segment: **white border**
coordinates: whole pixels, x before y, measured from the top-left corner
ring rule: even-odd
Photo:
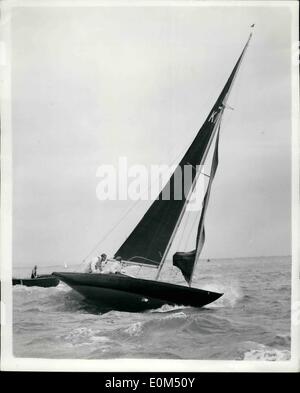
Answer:
[[[299,331],[300,319],[299,274],[299,212],[299,134],[299,64],[292,63],[292,167],[292,300],[291,304],[295,315],[292,315],[291,334],[291,359],[287,361],[272,361],[184,360],[136,359],[98,360],[68,359],[45,359],[15,358],[12,353],[12,287],[11,283],[12,269],[12,156],[11,129],[10,102],[10,13],[12,8],[33,6],[48,7],[70,6],[75,7],[103,6],[116,7],[121,6],[136,7],[145,6],[154,7],[162,6],[207,7],[229,6],[240,7],[289,7],[292,15],[291,33],[292,37],[292,44],[298,43],[298,1],[167,1],[154,0],[150,1],[122,1],[118,0],[104,1],[67,1],[63,0],[41,1],[24,1],[3,1],[1,5],[2,16],[1,25],[2,38],[6,52],[6,63],[0,66],[2,71],[1,90],[1,120],[2,124],[1,145],[1,244],[1,292],[2,298],[1,311],[1,369],[5,370],[44,371],[97,371],[106,372],[110,371],[127,372],[134,371],[163,372],[198,372],[202,371],[229,372],[276,372],[299,371]]]

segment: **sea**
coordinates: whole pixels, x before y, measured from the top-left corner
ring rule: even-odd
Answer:
[[[16,357],[59,359],[119,359],[124,358],[224,360],[245,360],[282,361],[290,359],[291,329],[291,257],[262,257],[258,258],[215,259],[199,261],[192,286],[200,288],[225,293],[222,297],[213,303],[200,309],[190,307],[172,306],[165,305],[159,309],[140,313],[112,311],[104,313],[95,306],[90,304],[80,295],[63,283],[52,288],[27,287],[19,285],[13,287],[13,352]],[[161,279],[184,285],[181,273],[173,270],[167,266]],[[62,265],[39,268],[39,274],[57,271],[75,271],[75,267],[67,267]],[[29,277],[31,269],[16,267],[13,270],[14,277]]]

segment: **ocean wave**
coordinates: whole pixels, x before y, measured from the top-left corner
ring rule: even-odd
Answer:
[[[288,334],[278,334],[267,344],[270,346],[290,346],[291,342],[291,336]]]
[[[14,332],[23,333],[30,332],[34,333],[38,331],[39,332],[44,331],[48,331],[48,329],[45,325],[43,321],[39,322],[18,321],[18,323],[13,325]]]
[[[26,293],[30,294],[39,293],[43,294],[56,293],[57,291],[66,292],[70,291],[70,287],[69,287],[65,284],[61,282],[55,287],[45,287],[47,288],[36,286],[31,286],[31,287],[24,285],[14,285],[13,288],[14,293]]]
[[[129,336],[140,336],[142,332],[143,329],[142,324],[141,322],[137,322],[131,325],[127,328],[125,329],[125,333],[129,334]]]
[[[188,308],[188,307],[181,305],[170,305],[166,304],[157,309],[153,309],[148,311],[150,313],[167,313],[179,310],[180,309]]]
[[[149,350],[144,350],[138,349],[140,350],[131,351],[126,357],[133,359],[182,359],[182,357],[177,354],[176,354],[171,351],[169,352],[161,350],[162,351],[157,351],[153,352]]]
[[[73,312],[94,314],[101,315],[101,310],[96,306],[90,303],[74,290],[64,284],[60,284],[56,287],[48,288],[17,286],[15,287],[13,292],[14,298],[14,305],[17,305],[16,310],[30,313],[35,312],[46,313],[59,312],[68,313]]]
[[[255,342],[244,342],[243,346],[248,348],[244,351],[242,359],[245,360],[250,360],[273,361],[284,361],[290,359],[290,350],[286,349],[273,348],[268,345],[263,344]]]
[[[131,337],[137,337],[143,335],[144,339],[145,338],[152,335],[154,331],[165,332],[173,330],[180,330],[183,326],[188,317],[184,312],[179,312],[177,311],[170,314],[158,313],[154,318],[155,314],[153,313],[147,315],[152,318],[141,321],[137,321],[131,324],[122,331]]]
[[[86,345],[98,343],[100,344],[105,343],[105,344],[111,341],[109,337],[101,335],[101,333],[99,336],[98,332],[93,330],[94,329],[83,327],[79,327],[72,330],[66,335],[64,335],[58,338],[62,339],[69,344],[76,346],[79,345]]]
[[[175,331],[178,334],[195,337],[200,334],[212,334],[230,330],[232,331],[233,327],[230,321],[224,317],[219,317],[208,311],[191,308],[187,308],[179,311],[177,309],[167,313],[148,314],[147,320],[140,320],[133,323],[126,327],[121,333],[117,330],[117,334],[125,334],[133,338],[136,337],[142,336],[146,341],[148,337],[152,337],[154,332],[168,332],[168,334]]]
[[[254,350],[247,351],[244,355],[243,361],[244,360],[251,360],[270,361],[285,361],[290,360],[290,352],[289,350],[269,349],[252,349]]]
[[[170,320],[171,319],[187,319],[188,317],[188,316],[185,312],[181,311],[179,312],[174,312],[171,314],[165,316],[164,319]]]
[[[61,282],[57,287],[49,288],[13,286],[13,340],[14,352],[17,356],[57,358],[97,358],[101,359],[124,358],[163,358],[239,360],[275,361],[288,360],[290,356],[291,343],[290,330],[291,325],[290,312],[290,290],[284,290],[284,282],[289,289],[290,279],[290,264],[269,263],[262,265],[261,260],[257,259],[248,264],[238,260],[229,262],[217,261],[211,264],[204,264],[198,278],[195,275],[195,286],[205,290],[225,293],[220,299],[200,309],[191,307],[166,305],[160,308],[141,313],[133,313],[117,311],[104,312],[98,307],[88,302],[80,295]],[[275,270],[277,275],[268,274]],[[280,298],[276,295],[281,288]]]
[[[201,313],[188,319],[183,329],[183,331],[192,335],[195,337],[200,334],[203,335],[203,334],[208,335],[221,333],[225,331],[233,331],[233,327],[231,322],[228,318],[205,313]]]

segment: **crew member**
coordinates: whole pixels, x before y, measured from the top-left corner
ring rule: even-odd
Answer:
[[[97,260],[97,261],[95,265],[95,269],[99,271],[101,273],[103,269],[107,262],[107,255],[104,253],[102,253],[100,257],[98,255]]]
[[[95,273],[96,269],[95,270],[95,266],[97,262],[97,258],[92,258],[87,264],[84,270],[85,273]]]
[[[109,261],[109,263],[106,263],[102,271],[103,274],[109,274],[120,273],[121,271],[121,267],[120,258],[119,260],[117,256],[117,258]]]
[[[37,266],[36,264],[32,270],[31,277],[31,279],[37,278]]]

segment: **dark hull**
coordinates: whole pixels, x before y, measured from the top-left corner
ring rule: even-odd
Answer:
[[[180,305],[196,307],[202,307],[218,299],[222,294],[163,282],[130,277],[122,274],[100,274],[78,273],[55,273],[52,274],[98,306],[104,309],[135,312],[158,308],[165,304],[174,305]]]
[[[51,275],[44,275],[42,276],[38,276],[37,278],[33,279],[19,279],[13,278],[12,281],[13,285],[22,285],[29,286],[50,287],[54,287],[58,285],[59,284],[59,280],[58,278]]]

